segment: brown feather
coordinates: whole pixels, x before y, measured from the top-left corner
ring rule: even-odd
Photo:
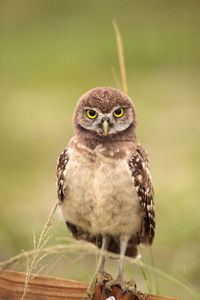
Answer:
[[[59,201],[63,202],[64,200],[64,184],[65,180],[64,173],[66,166],[69,160],[69,156],[67,152],[68,148],[65,148],[63,152],[60,155],[57,162],[57,189],[58,197]]]
[[[133,178],[135,186],[137,190],[138,195],[141,206],[145,213],[143,218],[140,232],[138,234],[139,239],[139,243],[151,245],[153,241],[155,228],[155,219],[154,204],[153,200],[154,194],[151,178],[150,174],[148,170],[148,157],[146,152],[144,148],[140,145],[139,145],[135,153],[131,157],[129,161],[129,167],[131,171]]]

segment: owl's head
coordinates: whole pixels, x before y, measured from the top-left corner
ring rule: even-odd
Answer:
[[[134,135],[136,123],[136,116],[134,106],[130,98],[125,94],[119,90],[109,87],[99,87],[89,91],[81,97],[77,104],[74,115],[73,120],[74,125],[75,129],[75,133],[82,136],[85,135],[88,139],[89,137],[103,140],[107,140],[119,136],[122,138],[127,135],[130,137]]]

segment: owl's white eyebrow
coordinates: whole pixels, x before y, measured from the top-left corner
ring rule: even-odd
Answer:
[[[83,107],[84,111],[85,109],[96,110],[96,108],[85,106],[87,107]]]
[[[83,107],[83,110],[93,110],[100,114],[102,114],[102,111],[98,110],[95,106],[95,108],[91,107]]]
[[[119,106],[119,105],[115,107],[110,111],[112,112],[116,110],[121,108],[125,109],[129,109],[131,107],[127,106]]]

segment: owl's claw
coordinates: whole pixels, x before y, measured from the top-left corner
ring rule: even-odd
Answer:
[[[105,287],[105,292],[107,299],[109,297],[110,291],[110,290]]]
[[[136,296],[138,300],[147,300],[147,296],[141,292],[136,289],[136,284],[134,280],[126,282],[122,280],[117,279],[116,280],[112,280],[108,281],[105,285],[105,288],[106,296],[109,297],[109,294],[112,289],[112,287],[117,287],[123,290],[122,293],[122,298],[127,292],[131,293],[131,294]]]
[[[98,273],[98,284],[103,286],[103,284],[113,279],[111,275],[110,274],[105,272],[100,272],[102,273]]]
[[[139,292],[136,288],[136,284],[135,281],[130,281],[126,283],[126,288],[123,290],[122,295],[123,296],[128,292],[136,296],[138,300],[147,300],[147,296],[140,291]]]
[[[96,274],[90,283],[87,290],[87,293],[90,300],[93,300],[94,293],[96,285],[97,279],[97,277]]]
[[[126,282],[126,286],[122,293],[122,297],[123,296],[128,292],[132,292],[130,293],[134,294],[136,290],[136,284],[134,280]]]
[[[127,291],[129,292],[136,296],[138,300],[148,300],[148,299],[147,295],[143,294],[141,291],[136,290],[134,291]]]
[[[109,293],[111,291],[113,286],[115,286],[122,289],[123,291],[126,287],[126,283],[122,280],[116,279],[115,280],[111,280],[106,283],[105,286],[105,291],[106,289]]]
[[[89,285],[88,289],[87,290],[88,295],[90,299],[93,299],[94,292],[97,284],[98,284],[101,292],[102,294],[103,289],[103,285],[107,282],[111,280],[112,280],[112,276],[109,274],[105,272],[98,272],[94,277],[90,284]]]
[[[112,276],[109,274],[105,272],[100,272],[102,273],[98,273],[97,278],[97,282],[99,286],[101,292],[102,294],[103,289],[103,285],[110,280],[112,280]]]

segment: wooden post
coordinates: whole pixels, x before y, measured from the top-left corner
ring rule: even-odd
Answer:
[[[86,292],[89,283],[80,282],[76,281],[50,277],[46,276],[42,276],[38,275],[34,279],[30,280],[29,285],[28,291],[25,297],[25,300],[87,300],[89,299]],[[16,272],[14,271],[4,270],[0,272],[0,300],[20,300],[23,294],[25,277],[25,273]],[[136,300],[132,294],[128,293],[123,296],[125,297],[121,297],[121,289],[115,287],[110,294],[110,296],[114,296],[116,300],[122,299],[125,300]],[[96,288],[94,298],[94,300],[105,300],[106,296],[104,290],[101,294],[99,288]],[[147,300],[177,300],[179,299],[151,295],[147,295]]]

